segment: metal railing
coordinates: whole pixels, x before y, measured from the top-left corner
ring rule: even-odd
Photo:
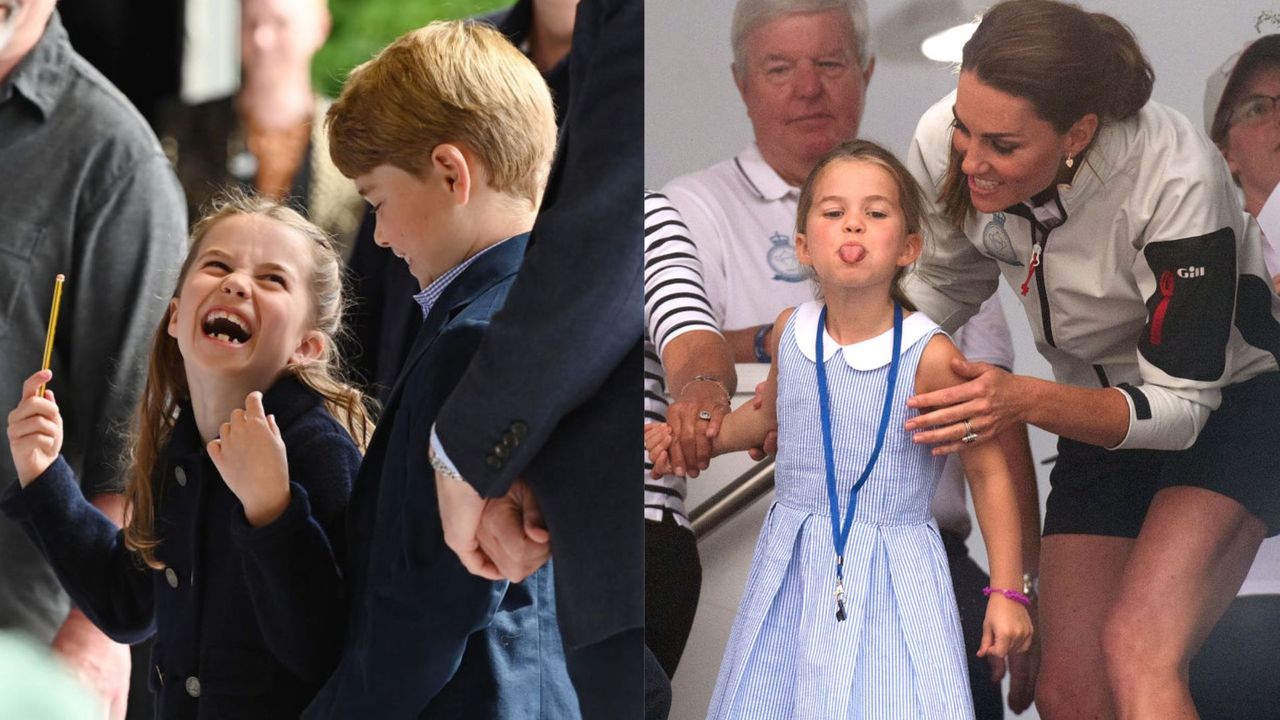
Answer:
[[[772,490],[774,486],[774,460],[770,457],[760,462],[735,479],[695,508],[690,512],[690,519],[696,538],[700,541],[720,527],[758,499]]]

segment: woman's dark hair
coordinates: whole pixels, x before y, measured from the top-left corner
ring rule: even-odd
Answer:
[[[1030,102],[1039,116],[1063,134],[1078,120],[1091,112],[1097,115],[1101,124],[1131,118],[1149,101],[1155,76],[1129,28],[1107,14],[1087,12],[1075,5],[1054,0],[1007,0],[990,8],[963,50],[961,71],[973,72],[983,84]],[[972,206],[966,179],[960,169],[960,159],[953,150],[941,197],[952,225],[960,229]]]

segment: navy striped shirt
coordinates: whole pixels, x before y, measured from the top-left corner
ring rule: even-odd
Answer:
[[[649,192],[645,196],[645,278],[645,359],[644,404],[645,422],[665,422],[667,408],[670,402],[660,355],[672,339],[686,332],[704,330],[719,333],[703,288],[702,267],[686,226],[667,198],[661,194]],[[685,479],[670,475],[656,480],[650,477],[651,461],[645,454],[645,516],[647,520],[661,521],[665,509],[671,511],[680,525],[690,526],[684,507]]]

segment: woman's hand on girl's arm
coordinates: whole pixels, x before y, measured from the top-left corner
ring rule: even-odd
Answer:
[[[963,382],[952,387],[921,393],[908,399],[908,406],[928,411],[908,421],[905,426],[915,442],[934,444],[933,455],[954,453],[966,447],[961,439],[969,428],[978,436],[972,444],[982,444],[999,435],[1016,423],[1034,425],[1052,433],[1084,443],[1110,448],[1120,444],[1129,433],[1129,407],[1123,391],[1113,388],[1084,388],[1011,373],[992,364],[968,362],[958,355],[950,361],[951,369]]]
[[[42,398],[37,396],[40,386],[52,380],[52,371],[41,370],[28,378],[23,385],[21,403],[8,415],[8,438],[12,457],[20,484],[24,488],[48,469],[59,454],[63,441],[63,422],[52,391],[46,389]]]
[[[954,453],[970,445],[961,441],[969,430],[977,435],[976,444],[998,437],[1006,428],[1024,421],[1021,403],[1026,397],[1021,384],[1024,379],[992,364],[966,361],[957,350],[949,361],[949,369],[961,382],[952,386],[915,395],[907,400],[908,407],[921,409],[921,414],[907,421],[905,429],[913,434],[913,442],[934,444],[933,455]]]
[[[242,503],[247,521],[254,527],[261,527],[277,519],[288,506],[290,496],[288,466],[284,443],[274,418],[265,414],[261,392],[255,391],[246,396],[246,409],[237,409],[232,412],[230,420],[221,426],[219,437],[208,444],[208,452],[224,481]]]

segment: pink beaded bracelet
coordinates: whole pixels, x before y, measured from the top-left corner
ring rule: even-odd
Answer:
[[[993,593],[998,593],[1009,599],[1019,603],[1026,607],[1031,607],[1031,602],[1027,595],[1019,591],[1010,589],[1005,589],[993,588],[988,586],[983,588],[983,594],[988,597]]]

